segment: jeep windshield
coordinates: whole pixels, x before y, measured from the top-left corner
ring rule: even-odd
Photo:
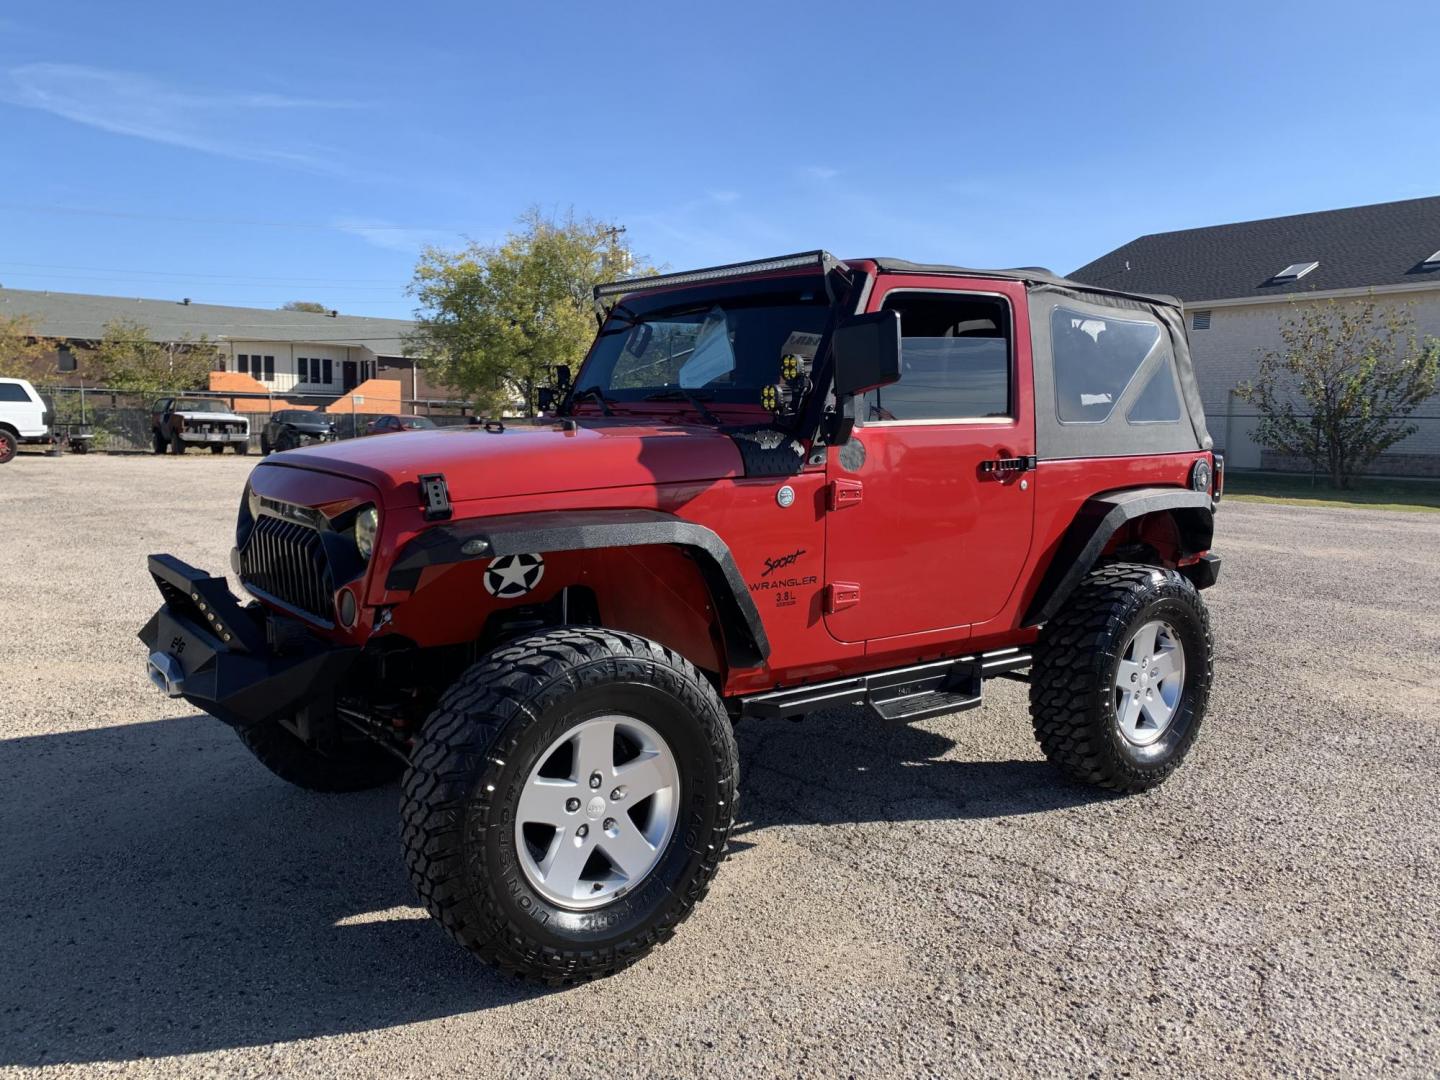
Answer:
[[[571,404],[600,410],[598,396],[629,411],[644,402],[701,403],[760,406],[762,388],[779,381],[781,356],[793,351],[812,357],[818,336],[825,330],[831,311],[822,282],[772,282],[730,284],[626,299],[611,312],[575,382]]]

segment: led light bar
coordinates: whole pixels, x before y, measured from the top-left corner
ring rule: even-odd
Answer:
[[[594,297],[597,303],[604,299],[651,289],[813,266],[819,272],[823,273],[841,263],[825,251],[816,251],[701,269],[693,271],[650,276],[617,281],[594,286]]]

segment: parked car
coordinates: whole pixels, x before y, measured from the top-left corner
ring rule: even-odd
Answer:
[[[1028,681],[1031,723],[1043,753],[1067,777],[1122,794],[1155,788],[1182,763],[1200,731],[1211,689],[1213,648],[1203,591],[1217,583],[1221,560],[1210,550],[1224,467],[1207,431],[1178,301],[1077,283],[1034,268],[988,271],[814,253],[599,286],[595,303],[608,316],[573,382],[558,372],[544,418],[299,449],[252,470],[239,507],[233,567],[255,602],[242,606],[219,577],[162,554],[148,562],[164,603],[142,631],[152,682],[231,725],[263,765],[301,788],[348,792],[401,779],[404,860],[421,902],[459,944],[498,966],[557,985],[619,971],[667,940],[705,895],[735,824],[739,761],[731,722],[791,718],[839,705],[862,708],[874,723],[901,724],[977,707],[996,676]]]
[[[0,378],[0,464],[5,464],[13,460],[21,443],[47,442],[50,438],[51,411],[29,381],[13,378]]]
[[[338,437],[334,418],[326,413],[310,410],[284,410],[272,414],[269,420],[262,428],[260,436],[260,451],[262,455],[289,450],[302,446],[333,441]]]
[[[366,434],[370,435],[405,431],[434,429],[438,426],[427,417],[415,415],[393,414],[376,416],[366,426]]]
[[[232,447],[237,454],[247,454],[249,447],[249,421],[233,412],[220,400],[206,398],[161,398],[153,404],[151,418],[153,447],[155,454],[163,454],[167,449],[176,454],[183,454],[188,447],[199,445],[209,446],[213,454],[221,454],[226,446]]]

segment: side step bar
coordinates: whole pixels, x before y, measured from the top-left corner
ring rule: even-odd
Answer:
[[[1016,647],[977,655],[849,677],[813,685],[747,696],[741,699],[741,716],[765,718],[791,717],[828,707],[865,705],[884,722],[904,723],[976,707],[982,704],[982,681],[1029,667],[1033,655]]]

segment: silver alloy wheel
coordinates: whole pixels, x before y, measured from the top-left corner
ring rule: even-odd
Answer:
[[[633,889],[653,870],[663,854],[678,822],[681,786],[674,754],[661,736],[649,725],[630,716],[608,715],[585,720],[555,741],[538,759],[523,787],[515,815],[516,848],[529,885],[554,905],[574,909],[596,908]]]
[[[1173,627],[1162,620],[1153,620],[1140,626],[1127,643],[1117,669],[1114,688],[1116,721],[1123,737],[1134,746],[1147,746],[1158,740],[1170,726],[1179,707],[1185,683],[1185,655],[1182,641]]]

